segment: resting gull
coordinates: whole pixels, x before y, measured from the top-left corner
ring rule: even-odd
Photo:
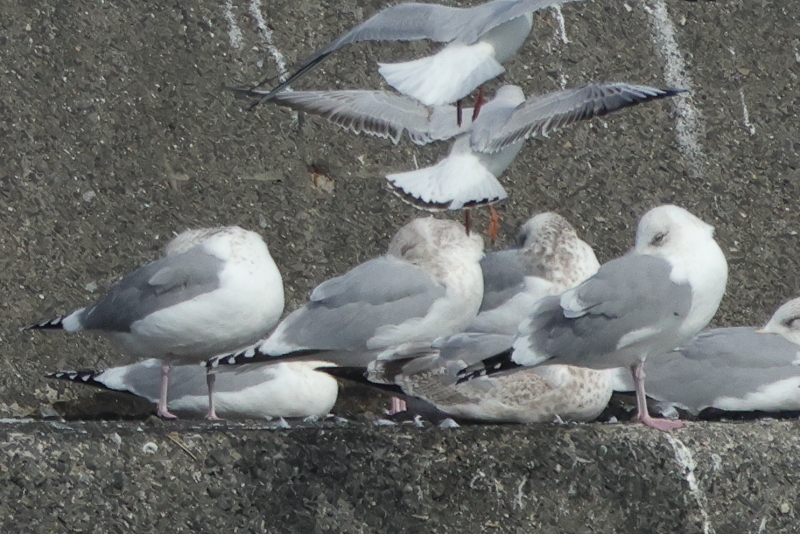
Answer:
[[[336,380],[324,373],[313,370],[323,362],[282,362],[220,368],[216,372],[214,395],[216,412],[227,418],[257,418],[322,416],[328,413],[337,399],[338,387]],[[116,391],[129,392],[156,404],[160,400],[159,382],[161,371],[161,362],[156,359],[149,359],[134,364],[95,371],[62,371],[49,374],[49,378],[56,378]],[[209,405],[205,369],[197,364],[176,366],[171,369],[167,403],[170,410],[183,414],[196,415],[206,413]]]
[[[137,269],[113,285],[105,296],[92,305],[76,310],[69,314],[29,327],[36,329],[62,329],[67,331],[94,330],[108,337],[128,353],[140,358],[155,358],[161,361],[161,380],[158,407],[159,417],[174,418],[167,408],[167,396],[170,368],[176,364],[199,363],[214,355],[249,345],[270,332],[283,313],[284,295],[281,276],[262,238],[257,234],[238,227],[224,227],[189,231],[176,237],[167,247],[164,256]],[[216,419],[213,396],[214,373],[208,373],[208,419]]]
[[[551,365],[498,376],[483,376],[457,385],[458,370],[508,349],[514,344],[514,336],[482,333],[462,333],[438,340],[426,349],[388,353],[365,367],[323,368],[332,375],[362,382],[393,392],[425,400],[450,416],[473,421],[523,423],[563,421],[589,421],[595,419],[605,408],[612,394],[611,371],[561,365]]]
[[[739,327],[712,329],[702,332],[679,349],[649,360],[645,364],[648,396],[659,401],[661,408],[678,407],[696,415],[708,407],[729,411],[751,411],[758,410],[771,412],[800,410],[800,303],[800,299],[794,299],[781,306],[763,328]],[[620,390],[633,390],[630,383]]]
[[[483,283],[479,262],[483,255],[483,242],[480,236],[466,233],[464,227],[457,222],[429,217],[415,219],[400,229],[390,242],[387,254],[359,265],[343,275],[324,282],[315,288],[308,303],[288,315],[268,338],[245,350],[212,358],[208,365],[246,363],[256,361],[277,361],[281,359],[315,359],[346,365],[354,361],[366,364],[379,352],[388,348],[420,344],[428,345],[436,338],[463,331],[477,315],[483,292]]]
[[[575,230],[564,217],[552,212],[545,212],[532,217],[521,227],[517,246],[505,250],[487,254],[481,262],[484,279],[484,295],[479,314],[466,331],[505,334],[515,334],[519,325],[529,314],[536,302],[545,296],[558,295],[582,282],[597,272],[599,264],[591,247],[579,238]]]
[[[662,431],[680,427],[683,423],[651,418],[647,411],[642,365],[648,356],[658,356],[681,344],[704,328],[714,315],[725,290],[727,278],[727,261],[713,237],[713,228],[679,206],[666,205],[652,209],[643,216],[638,225],[634,249],[626,255],[602,265],[596,275],[559,296],[544,298],[521,325],[513,348],[460,371],[462,381],[485,375],[543,364],[568,364],[600,369],[626,367],[630,369],[636,388],[639,421]]]
[[[388,174],[387,178],[401,197],[429,210],[448,209],[453,210],[496,202],[506,198],[507,194],[497,178],[515,159],[525,140],[539,135],[546,136],[551,132],[583,120],[607,114],[647,101],[672,96],[684,90],[623,83],[594,83],[578,87],[536,96],[526,100],[521,88],[514,85],[506,85],[499,88],[494,98],[483,106],[481,114],[469,125],[457,126],[453,120],[448,121],[456,112],[452,106],[427,107],[409,98],[379,91],[317,91],[282,93],[272,98],[275,103],[318,115],[356,133],[365,133],[398,141],[406,130],[412,141],[419,144],[456,137],[447,157],[432,166],[406,172]]]
[[[467,96],[477,87],[504,72],[503,63],[515,54],[528,37],[533,25],[533,12],[576,0],[496,0],[470,8],[458,8],[440,5],[409,2],[387,7],[322,48],[301,62],[296,72],[266,94],[261,101],[272,98],[317,66],[332,53],[345,46],[360,41],[399,41],[428,40],[449,44],[437,53],[411,62],[379,64],[379,71],[389,85],[401,92],[427,105],[441,105],[455,102]]]

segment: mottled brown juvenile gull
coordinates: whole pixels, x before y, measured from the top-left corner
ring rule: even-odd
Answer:
[[[782,305],[763,328],[739,327],[712,329],[702,332],[679,349],[649,360],[645,364],[648,396],[659,401],[662,407],[678,407],[696,415],[708,407],[730,411],[751,411],[758,410],[771,412],[800,410],[800,299],[795,299]],[[633,384],[628,380],[622,391],[631,391]]]
[[[428,345],[436,338],[463,331],[477,315],[483,292],[482,276],[479,263],[483,255],[483,242],[480,236],[466,233],[464,227],[455,221],[430,218],[416,219],[402,228],[391,241],[386,255],[363,263],[345,274],[322,283],[313,290],[309,302],[287,316],[267,339],[246,350],[213,358],[209,365],[243,363],[308,357],[340,364],[349,364],[354,360],[364,364],[371,361],[377,351],[419,343]]]
[[[484,279],[484,295],[479,314],[466,331],[505,334],[515,334],[519,325],[531,312],[536,302],[545,296],[558,295],[582,282],[597,272],[599,264],[591,247],[579,238],[575,230],[566,219],[553,212],[546,212],[532,217],[521,227],[517,246],[505,250],[487,254],[481,262]]]
[[[465,367],[510,348],[514,342],[514,336],[482,333],[462,333],[437,340],[428,348],[419,350],[388,352],[365,368],[328,368],[324,370],[332,375],[362,382],[393,392],[425,400],[450,416],[473,421],[524,423],[563,421],[589,421],[595,419],[607,405],[612,393],[611,371],[560,365],[550,365],[499,376],[485,376],[458,384],[457,372]]]
[[[217,413],[227,418],[257,418],[322,416],[328,413],[337,399],[338,387],[336,380],[326,374],[313,370],[323,362],[281,362],[221,368],[216,371],[214,395]],[[161,371],[161,361],[154,359],[148,359],[135,364],[94,371],[62,371],[49,374],[49,378],[56,378],[111,390],[131,393],[154,403],[160,400],[159,382]],[[195,365],[177,365],[171,369],[167,401],[169,410],[179,413],[193,416],[205,414],[208,409],[208,397],[205,368]]]
[[[647,411],[642,365],[648,356],[657,357],[686,341],[706,326],[715,313],[725,290],[727,278],[727,261],[713,237],[713,228],[682,208],[667,205],[652,209],[641,218],[637,229],[635,247],[631,253],[602,265],[596,275],[558,297],[543,298],[528,319],[522,323],[512,349],[498,354],[460,372],[462,381],[489,374],[544,364],[568,364],[600,369],[626,367],[630,369],[636,388],[639,422],[665,431],[682,426],[680,422],[651,418]]]
[[[440,5],[409,2],[387,7],[317,51],[302,62],[293,74],[266,94],[262,100],[269,100],[320,64],[330,54],[347,45],[361,41],[398,41],[429,40],[448,44],[445,48],[433,55],[409,62],[391,64],[387,63],[379,64],[379,72],[389,84],[400,92],[416,99],[427,105],[441,105],[455,102],[467,96],[478,86],[504,72],[502,63],[512,57],[527,39],[533,24],[533,12],[576,0],[496,0],[470,8],[459,8]]]
[[[128,353],[140,358],[155,358],[161,361],[161,382],[157,413],[162,417],[175,418],[167,409],[167,395],[170,369],[173,365],[202,362],[214,355],[251,344],[268,333],[274,327],[283,311],[284,296],[281,276],[262,238],[257,234],[238,227],[193,230],[178,236],[166,249],[166,255],[135,270],[113,285],[105,296],[90,306],[78,309],[67,315],[29,327],[37,329],[63,329],[67,331],[94,330],[108,337]],[[214,376],[211,372],[208,376],[208,418],[216,419],[213,397]]]
[[[284,93],[274,97],[274,102],[321,116],[351,131],[399,140],[403,131],[408,131],[413,142],[420,144],[456,137],[448,155],[433,166],[406,172],[388,174],[387,178],[401,196],[427,209],[457,209],[496,202],[508,196],[497,178],[514,161],[525,140],[539,135],[546,136],[551,132],[575,123],[617,111],[643,102],[672,96],[682,91],[625,83],[594,83],[583,86],[536,96],[526,100],[521,88],[513,85],[501,86],[493,99],[483,106],[481,113],[473,122],[459,127],[455,121],[455,109],[451,106],[428,108],[406,97],[375,91],[326,91]]]

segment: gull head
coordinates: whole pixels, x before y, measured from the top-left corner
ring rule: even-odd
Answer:
[[[456,221],[426,217],[413,220],[400,229],[390,242],[388,249],[388,254],[405,260],[417,265],[428,264],[443,256],[456,255],[461,261],[478,262],[483,256],[483,240],[481,236],[475,233],[467,234],[466,229]]]
[[[518,240],[529,268],[528,274],[542,278],[561,285],[568,289],[596,273],[599,267],[599,263],[591,247],[579,238],[574,228],[564,217],[552,212],[546,212],[532,217],[520,229]]]
[[[635,244],[635,252],[643,254],[648,254],[668,258],[683,251],[692,246],[716,246],[714,239],[714,228],[684,209],[673,205],[663,205],[650,210],[641,218],[637,228]]]
[[[229,229],[230,227],[217,227],[213,228],[203,228],[186,230],[175,237],[164,247],[164,256],[168,256],[185,252],[214,235]]]
[[[768,333],[773,333],[780,334],[788,340],[796,344],[800,345],[800,298],[796,298],[780,306],[773,315],[762,331]]]

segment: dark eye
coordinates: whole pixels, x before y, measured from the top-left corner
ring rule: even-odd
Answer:
[[[664,238],[665,238],[667,234],[665,233],[658,233],[652,239],[650,244],[653,246],[659,246],[663,244]]]
[[[789,329],[793,328],[795,323],[800,317],[792,317],[783,321],[784,326],[785,326]]]

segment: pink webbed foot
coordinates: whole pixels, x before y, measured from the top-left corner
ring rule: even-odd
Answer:
[[[654,418],[648,415],[644,416],[639,415],[635,420],[641,423],[652,428],[662,431],[668,431],[684,427],[684,422],[677,420],[673,420]]]
[[[394,415],[403,412],[407,410],[406,402],[398,397],[392,397],[390,411],[390,415]]]

